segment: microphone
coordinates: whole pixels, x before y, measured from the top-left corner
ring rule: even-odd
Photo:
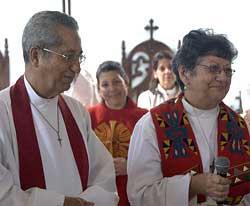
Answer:
[[[221,156],[216,158],[214,163],[216,171],[217,171],[217,174],[223,177],[227,177],[227,172],[230,166],[230,160],[226,157]],[[217,206],[225,204],[225,201],[216,201],[217,205]]]

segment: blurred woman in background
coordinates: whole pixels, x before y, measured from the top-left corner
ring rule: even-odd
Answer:
[[[128,206],[129,204],[126,191],[127,179],[127,159],[128,149],[132,132],[136,123],[147,111],[146,109],[138,108],[134,102],[128,97],[128,85],[129,81],[125,72],[120,63],[112,61],[104,61],[99,67],[96,73],[98,92],[102,100],[101,103],[89,108],[89,112],[91,117],[92,127],[96,134],[100,139],[112,155],[113,155],[116,174],[116,180],[117,188],[120,199],[119,206]]]
[[[138,106],[143,108],[150,109],[154,107],[171,98],[172,98],[176,97],[179,93],[179,88],[177,84],[175,75],[172,70],[172,66],[171,63],[173,56],[173,52],[171,51],[161,51],[157,53],[156,53],[153,59],[152,64],[153,74],[152,72],[152,77],[151,81],[149,85],[149,90],[147,90],[141,93],[138,98],[138,102],[137,104]]]

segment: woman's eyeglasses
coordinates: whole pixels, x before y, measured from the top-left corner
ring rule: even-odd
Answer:
[[[234,71],[231,67],[226,66],[221,68],[220,66],[216,64],[210,65],[197,64],[198,66],[202,66],[202,68],[206,69],[212,74],[217,75],[221,73],[223,70],[225,74],[228,77],[233,77],[231,76],[235,73],[235,69]]]

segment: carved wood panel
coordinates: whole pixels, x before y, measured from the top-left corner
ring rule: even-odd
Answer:
[[[146,41],[142,42],[137,45],[126,55],[126,50],[125,41],[122,42],[122,64],[124,68],[127,73],[130,80],[129,87],[130,88],[129,92],[129,96],[136,102],[139,94],[144,91],[148,89],[152,73],[151,64],[153,56],[158,52],[162,50],[171,50],[169,46],[159,41],[153,39],[153,32],[160,27],[153,26],[153,19],[150,20],[150,25],[146,26],[145,30],[150,31],[150,39]]]

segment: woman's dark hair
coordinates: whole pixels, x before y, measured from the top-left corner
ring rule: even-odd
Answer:
[[[172,63],[172,67],[177,79],[177,81],[183,91],[185,86],[180,79],[178,70],[181,65],[185,67],[184,68],[192,73],[197,63],[198,58],[204,56],[208,55],[212,55],[226,59],[231,62],[237,57],[238,53],[237,49],[234,46],[226,37],[225,35],[221,34],[215,34],[212,29],[200,29],[196,30],[191,30],[188,34],[184,36],[181,47],[180,47],[175,56]]]
[[[104,72],[115,71],[120,74],[123,79],[125,80],[126,84],[128,84],[128,80],[127,75],[124,69],[120,63],[113,61],[106,61],[99,65],[99,66],[96,73],[96,77],[98,85],[98,89],[99,87],[99,80],[100,74]]]
[[[161,59],[167,59],[172,60],[174,55],[173,51],[169,50],[163,50],[165,51],[160,51],[155,54],[152,60],[152,67],[153,71],[156,71],[158,67],[158,64]],[[149,89],[154,95],[155,93],[156,89],[159,82],[159,80],[155,78],[154,77],[153,73],[152,71],[151,79],[149,85]]]

